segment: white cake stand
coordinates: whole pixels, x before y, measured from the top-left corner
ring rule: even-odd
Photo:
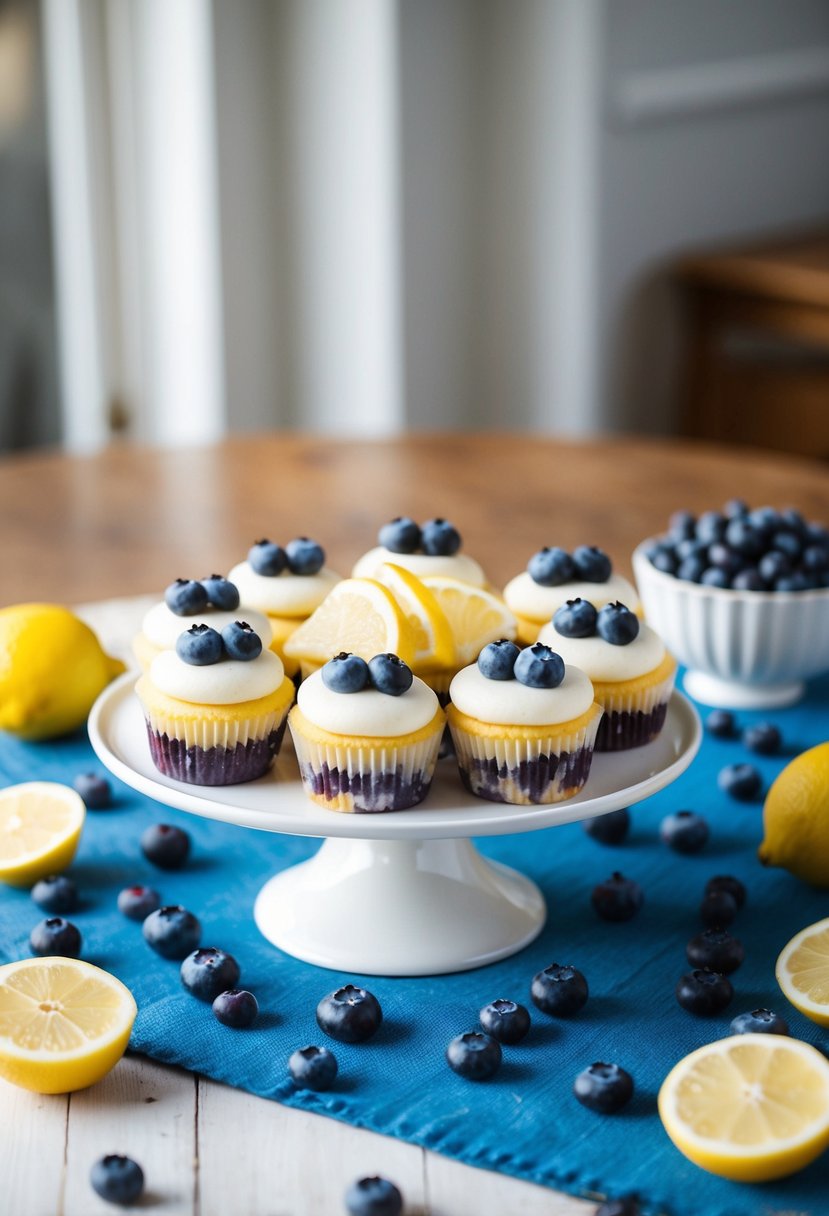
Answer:
[[[305,797],[288,737],[272,773],[256,782],[224,787],[191,786],[161,776],[151,761],[141,707],[133,692],[135,673],[126,673],[103,691],[89,718],[90,740],[101,762],[124,783],[159,802],[198,815],[261,830],[326,839],[312,859],[284,870],[268,881],[257,896],[253,915],[262,934],[281,950],[310,963],[340,971],[389,976],[441,974],[473,968],[506,957],[530,943],[542,929],[547,914],[543,896],[533,881],[502,864],[484,859],[469,837],[526,832],[587,818],[638,802],[670,784],[687,768],[699,748],[702,732],[696,711],[679,691],[673,694],[663,732],[653,744],[626,752],[596,755],[586,789],[575,798],[554,806],[527,808],[485,802],[465,792],[452,759],[442,761],[424,806],[395,814],[345,814],[325,810]],[[539,848],[549,847],[550,841],[539,836]]]

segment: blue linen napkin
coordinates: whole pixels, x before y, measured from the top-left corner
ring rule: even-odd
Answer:
[[[798,929],[829,914],[829,894],[812,890],[783,871],[762,869],[755,856],[762,834],[761,803],[739,804],[717,789],[716,774],[728,762],[756,763],[767,786],[791,756],[826,737],[829,679],[823,679],[796,708],[764,714],[740,712],[740,725],[773,719],[784,733],[785,754],[770,759],[751,755],[740,742],[706,738],[698,758],[673,786],[632,809],[633,827],[627,843],[614,849],[592,841],[578,823],[529,834],[482,840],[481,851],[532,876],[549,902],[548,924],[538,940],[516,956],[476,971],[433,978],[391,979],[334,973],[285,957],[261,937],[252,920],[252,904],[263,882],[276,871],[310,856],[318,842],[233,827],[166,809],[113,780],[115,802],[112,810],[89,813],[72,873],[83,895],[83,907],[71,917],[83,934],[82,957],[118,975],[134,992],[139,1008],[130,1048],[260,1095],[401,1138],[458,1159],[583,1196],[639,1194],[643,1212],[691,1216],[754,1216],[759,1211],[817,1216],[826,1210],[829,1154],[793,1178],[762,1186],[729,1183],[689,1164],[669,1142],[656,1113],[656,1092],[672,1065],[691,1050],[726,1034],[736,1013],[767,1005],[787,1018],[793,1035],[829,1049],[829,1035],[788,1006],[773,978],[777,953]],[[255,991],[262,1013],[252,1030],[229,1030],[181,987],[178,964],[162,960],[143,943],[140,927],[115,910],[118,890],[137,881],[157,887],[165,902],[183,902],[204,925],[203,944],[226,948],[241,962],[242,985]],[[750,895],[731,930],[745,944],[746,960],[732,978],[736,994],[731,1007],[717,1019],[698,1019],[678,1007],[674,995],[675,982],[686,969],[685,944],[701,929],[697,908],[707,878],[727,872],[744,880]],[[347,980],[364,984],[380,999],[385,1020],[375,1039],[363,1045],[329,1044],[340,1062],[340,1076],[328,1094],[297,1091],[287,1076],[286,1061],[295,1047],[326,1041],[313,1016],[319,999]],[[499,996],[526,1003],[534,1018],[526,1041],[505,1050],[502,1070],[488,1083],[468,1082],[448,1070],[444,1050],[453,1035],[476,1027],[479,1008]],[[0,734],[0,786],[35,778],[70,782],[78,772],[101,769],[84,734],[55,743],[29,745]],[[578,966],[588,978],[591,996],[583,1011],[571,1019],[553,1020],[531,1007],[528,987],[533,974],[553,961]],[[571,1094],[577,1072],[597,1060],[621,1063],[634,1077],[637,1091],[629,1107],[612,1117],[583,1109]],[[177,823],[191,833],[194,848],[189,866],[177,873],[156,871],[140,854],[139,836],[150,821]],[[600,921],[589,904],[592,887],[616,869],[640,882],[646,901],[636,919],[620,925]],[[42,915],[25,892],[0,887],[0,960],[28,957],[28,933]],[[712,828],[710,842],[698,856],[680,857],[660,842],[657,829],[664,814],[683,807],[703,813]]]

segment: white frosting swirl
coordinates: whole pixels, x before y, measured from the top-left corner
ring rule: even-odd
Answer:
[[[641,622],[637,637],[628,645],[616,645],[609,643],[598,635],[584,638],[567,638],[558,633],[551,622],[542,628],[538,640],[558,652],[567,663],[573,663],[582,668],[595,681],[617,681],[635,678],[653,670],[662,662],[666,652],[662,639],[648,626]]]
[[[327,688],[323,681],[321,671],[317,671],[302,682],[298,691],[297,702],[302,714],[316,726],[333,734],[391,738],[415,732],[428,724],[434,718],[439,706],[435,693],[416,676],[409,690],[398,696],[391,696],[369,687],[356,693],[339,693]]]
[[[508,726],[538,726],[559,724],[579,717],[589,709],[594,700],[592,683],[584,671],[574,666],[566,665],[564,679],[556,689],[544,689],[529,687],[515,679],[504,681],[492,680],[482,674],[476,663],[466,667],[456,674],[450,685],[450,699],[459,712],[483,722]]]
[[[239,607],[233,611],[206,608],[197,614],[182,616],[173,613],[163,600],[151,608],[145,615],[142,628],[147,639],[160,649],[173,649],[180,634],[196,623],[206,623],[219,632],[227,625],[237,620],[246,621],[259,636],[265,649],[269,646],[272,638],[272,629],[266,616],[254,610]]]
[[[233,567],[228,576],[238,588],[242,602],[264,612],[274,615],[300,618],[310,615],[319,605],[334,585],[341,580],[340,576],[325,566],[316,575],[294,575],[287,568],[275,577],[258,574],[246,560]]]
[[[420,553],[406,554],[393,552],[385,547],[379,546],[372,549],[358,559],[352,572],[352,577],[377,578],[380,567],[386,563],[393,563],[404,568],[419,578],[433,575],[451,577],[468,584],[478,587],[485,587],[486,580],[483,570],[477,561],[461,552],[450,556],[436,556]]]
[[[509,582],[504,589],[503,596],[509,608],[515,613],[530,620],[540,622],[549,620],[557,609],[568,600],[578,598],[589,601],[598,609],[610,602],[620,601],[633,610],[638,606],[638,596],[634,587],[621,575],[612,574],[606,582],[570,582],[551,587],[543,586],[534,581],[528,571],[524,571]]]
[[[166,695],[189,703],[209,705],[230,705],[267,696],[279,688],[284,679],[284,667],[278,656],[269,650],[263,650],[255,660],[247,661],[225,659],[213,664],[198,666],[185,663],[174,650],[164,650],[151,663],[149,677],[153,684]]]

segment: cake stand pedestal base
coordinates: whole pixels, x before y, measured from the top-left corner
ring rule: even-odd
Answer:
[[[752,709],[779,708],[793,704],[800,700],[805,691],[805,683],[796,681],[778,684],[749,684],[734,680],[723,679],[703,672],[688,670],[684,676],[683,683],[685,690],[696,700],[708,706],[736,709]]]
[[[507,957],[531,942],[543,928],[546,912],[543,895],[532,881],[504,865],[484,859],[469,839],[379,840],[329,838],[311,859],[277,874],[259,891],[253,915],[262,934],[281,950],[306,962],[339,971],[388,976],[434,975],[471,969]]]

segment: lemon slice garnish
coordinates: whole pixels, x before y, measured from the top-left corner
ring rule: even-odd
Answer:
[[[415,650],[413,630],[390,590],[374,579],[352,578],[337,583],[316,610],[284,643],[285,654],[307,663],[324,663],[341,651],[355,653],[367,661],[379,653],[394,653],[404,662],[411,665]]]
[[[390,590],[407,619],[413,635],[414,651],[413,662],[416,670],[450,668],[455,662],[455,647],[450,624],[433,591],[428,588],[421,579],[407,570],[393,563],[383,563],[378,570],[377,579]]]
[[[829,1026],[829,919],[825,919],[807,927],[790,940],[779,956],[776,965],[776,977],[783,992],[789,1001],[806,1016],[823,1026]]]
[[[759,1182],[786,1176],[806,1166],[829,1145],[829,1061],[811,1045],[781,1035],[747,1034],[718,1040],[689,1054],[672,1069],[659,1091],[658,1108],[665,1130],[678,1149],[689,1159],[709,1172],[737,1181]]]
[[[485,645],[500,638],[515,639],[517,632],[517,622],[515,616],[501,599],[487,590],[444,576],[426,576],[422,581],[433,594],[449,622],[455,646],[457,664],[462,665],[472,663]]]
[[[80,795],[67,786],[49,782],[30,782],[8,787],[0,792],[0,880],[14,886],[31,886],[41,878],[53,873],[59,873],[67,868],[75,854],[87,810]]]
[[[0,967],[0,1076],[13,1083],[39,1093],[64,1093],[87,1087],[108,1073],[124,1053],[137,1011],[133,995],[117,978],[98,968],[77,959],[50,957],[23,960]]]

